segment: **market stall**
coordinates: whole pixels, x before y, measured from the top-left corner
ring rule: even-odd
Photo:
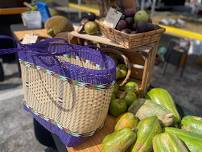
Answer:
[[[69,152],[108,152],[143,151],[148,152],[152,151],[157,152],[174,151],[179,152],[184,151],[199,152],[202,148],[201,128],[202,122],[200,117],[192,116],[185,116],[179,113],[172,95],[166,89],[160,88],[151,88],[150,82],[160,39],[165,29],[157,25],[153,24],[151,19],[146,11],[142,10],[137,11],[132,8],[123,8],[118,10],[110,8],[104,21],[97,18],[95,14],[90,14],[82,20],[79,27],[74,26],[65,18],[61,16],[52,17],[45,22],[45,29],[39,30],[19,30],[13,31],[15,36],[19,40],[23,40],[23,45],[19,44],[19,48],[7,50],[11,52],[18,51],[22,71],[22,75],[25,103],[24,108],[44,127],[52,133],[57,135]],[[36,41],[29,45],[30,36],[35,37],[43,37],[43,41]],[[66,32],[61,36],[66,39],[57,38],[61,32]],[[54,37],[51,39],[44,39],[48,37]]]

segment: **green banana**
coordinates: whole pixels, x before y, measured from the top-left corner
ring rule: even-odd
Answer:
[[[105,152],[124,152],[135,142],[136,138],[136,133],[134,133],[131,129],[127,128],[126,128],[116,131],[111,134],[106,136],[103,141],[102,144],[102,150],[100,151]]]
[[[138,128],[137,135],[137,140],[135,144],[132,148],[132,151],[130,152],[151,152],[152,150],[152,140],[154,136],[162,132],[162,129],[159,121],[157,117],[156,116],[152,116],[144,119],[140,121],[137,127]]]
[[[180,120],[181,119],[179,114],[177,110],[174,102],[172,97],[167,90],[160,88],[156,88],[152,89],[147,93],[146,98],[150,99],[156,103],[160,105],[168,110],[173,114],[175,118],[175,122],[179,122]]]
[[[187,148],[185,146],[181,140],[173,134],[167,133],[162,133],[158,135],[156,135],[153,139],[153,151],[156,152],[188,152]]]
[[[202,136],[199,135],[191,132],[186,131],[181,129],[169,127],[167,127],[166,129],[165,127],[165,132],[176,135],[177,137],[183,141],[189,150],[191,152],[202,152]]]
[[[202,135],[202,118],[194,116],[187,116],[183,117],[183,118],[181,122],[182,128],[185,130],[190,131],[194,133],[196,133],[200,135]]]

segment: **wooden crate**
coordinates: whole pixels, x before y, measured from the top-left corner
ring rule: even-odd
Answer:
[[[149,87],[154,63],[155,62],[156,54],[157,49],[159,41],[154,43],[153,43],[143,46],[130,49],[126,48],[123,46],[115,43],[104,37],[100,36],[90,35],[84,34],[80,34],[74,31],[70,33],[69,37],[70,43],[78,44],[82,45],[89,44],[96,44],[101,47],[99,48],[106,47],[116,49],[120,51],[125,55],[127,56],[132,66],[132,71],[131,78],[138,82],[139,86],[139,91],[141,95],[144,95]]]

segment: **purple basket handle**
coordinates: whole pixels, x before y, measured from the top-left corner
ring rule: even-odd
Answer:
[[[103,60],[104,64],[102,64],[106,66],[105,67],[108,67],[105,65],[107,65],[104,61],[106,61],[106,55],[102,52],[104,51],[100,51],[102,50],[98,47],[94,45],[85,45],[88,47],[99,51],[103,59]]]
[[[0,49],[0,55],[7,54],[16,53],[21,51],[28,52],[32,53],[33,55],[50,56],[61,55],[65,54],[65,50],[64,52],[57,53],[59,52],[46,52],[42,49],[39,49],[41,45],[42,46],[47,46],[47,44],[55,45],[58,44],[62,44],[55,41],[63,41],[62,45],[63,44],[68,44],[68,43],[65,39],[59,38],[50,38],[46,40],[39,42],[35,44],[25,44],[27,45],[20,44],[20,42],[15,40],[15,39],[9,36],[4,35],[0,35],[0,40],[4,39],[8,39],[11,40],[17,44],[17,48]],[[27,50],[31,50],[30,49],[35,51],[29,51]],[[70,44],[69,46],[71,46]]]

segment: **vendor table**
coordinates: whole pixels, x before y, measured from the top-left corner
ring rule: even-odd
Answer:
[[[46,30],[44,29],[35,29],[31,30],[26,28],[26,27],[21,24],[13,24],[15,25],[11,25],[11,30],[13,34],[18,41],[22,40],[26,34],[32,34],[37,35],[43,37],[49,37],[47,34]]]

